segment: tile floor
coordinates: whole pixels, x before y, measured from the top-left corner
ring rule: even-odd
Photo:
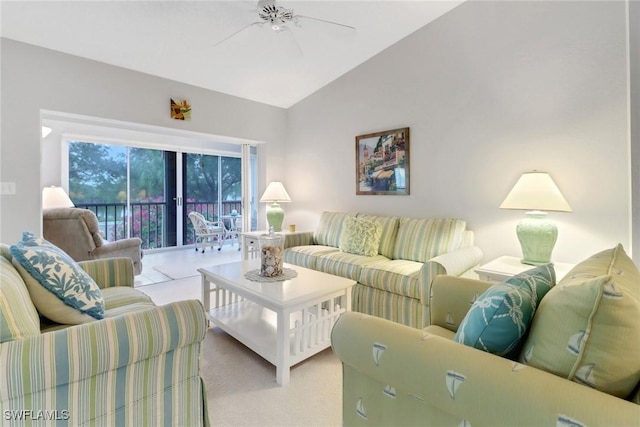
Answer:
[[[135,277],[135,287],[151,297],[157,305],[161,305],[178,300],[191,299],[201,299],[201,287],[200,276],[196,270],[201,267],[223,263],[241,261],[241,254],[237,246],[224,246],[221,251],[209,248],[203,254],[192,247],[181,249],[170,249],[165,251],[152,253],[145,253],[143,259],[143,273]],[[157,270],[153,267],[169,264],[176,263],[193,269],[193,276],[177,279],[173,279]]]

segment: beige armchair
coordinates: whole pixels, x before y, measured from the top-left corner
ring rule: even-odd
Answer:
[[[43,237],[66,252],[76,261],[81,261],[104,258],[121,257],[129,257],[132,261],[135,274],[140,274],[142,270],[142,260],[141,239],[137,238],[132,238],[111,242],[105,241],[100,233],[99,225],[95,213],[87,209],[77,208],[52,208],[43,210]]]

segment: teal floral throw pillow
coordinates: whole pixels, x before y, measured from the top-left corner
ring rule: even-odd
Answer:
[[[348,217],[345,221],[343,230],[340,239],[340,250],[344,252],[360,255],[369,256],[377,256],[382,230],[382,226],[379,222],[366,219],[352,217]]]
[[[44,239],[35,237],[32,233],[24,232],[22,240],[15,245],[11,246],[10,251],[13,256],[13,262],[26,284],[33,302],[39,312],[51,320],[64,324],[78,324],[104,318],[104,300],[100,289],[92,278],[67,254],[59,248]]]
[[[461,323],[454,338],[457,342],[501,356],[512,356],[519,347],[520,342],[530,325],[537,307],[543,297],[555,284],[555,271],[552,264],[546,264],[526,271],[510,278],[506,282],[493,285],[478,297]]]

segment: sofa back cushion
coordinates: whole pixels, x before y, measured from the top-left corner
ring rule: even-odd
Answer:
[[[3,250],[3,255],[0,260],[0,342],[5,342],[28,337],[40,334],[39,316],[31,300],[27,289],[20,275],[6,257]]]
[[[422,219],[400,218],[398,232],[395,246],[392,258],[421,262],[425,262],[434,257],[460,248],[461,243],[466,224],[464,220],[458,219]]]
[[[326,212],[322,212],[319,223],[314,233],[314,244],[335,247],[340,247],[340,239],[345,223],[346,218],[356,216],[352,213]]]
[[[356,217],[380,223],[381,227],[381,231],[380,240],[378,248],[378,253],[388,258],[392,258],[398,230],[399,217],[390,217],[369,215],[369,214],[358,213]]]
[[[640,379],[640,273],[620,244],[614,248],[600,252],[575,266],[543,299],[534,317],[530,332],[520,357],[522,362],[624,399],[630,394]]]

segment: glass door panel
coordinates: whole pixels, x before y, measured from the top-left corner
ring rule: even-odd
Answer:
[[[183,163],[183,197],[184,201],[183,208],[184,216],[183,225],[184,229],[183,238],[183,244],[193,244],[195,240],[192,226],[188,218],[188,214],[192,211],[200,212],[207,220],[212,221],[217,220],[220,214],[219,209],[220,197],[218,189],[220,168],[219,165],[219,156],[189,153],[183,153],[182,157]]]
[[[110,241],[115,241],[130,237],[138,237],[142,239],[142,248],[153,249],[175,245],[175,241],[171,242],[166,240],[169,230],[175,230],[175,225],[167,224],[167,198],[165,193],[167,156],[165,151],[137,148],[116,145],[81,142],[69,142],[69,194],[75,206],[89,209],[95,212],[104,238]]]
[[[110,241],[115,241],[127,237],[127,196],[128,192],[127,171],[127,148],[122,146],[81,142],[69,142],[69,195],[75,206],[90,209],[96,213],[101,231],[104,238]]]
[[[235,231],[239,228],[241,229],[242,199],[242,163],[241,158],[229,157],[220,157],[221,167],[221,212],[222,218],[228,230]]]
[[[130,235],[134,237],[140,237],[146,244],[146,248],[153,249],[176,245],[167,242],[166,237],[168,231],[167,212],[167,198],[165,194],[165,151],[141,148],[129,148],[130,190],[129,200],[131,216],[131,225],[132,229]]]

